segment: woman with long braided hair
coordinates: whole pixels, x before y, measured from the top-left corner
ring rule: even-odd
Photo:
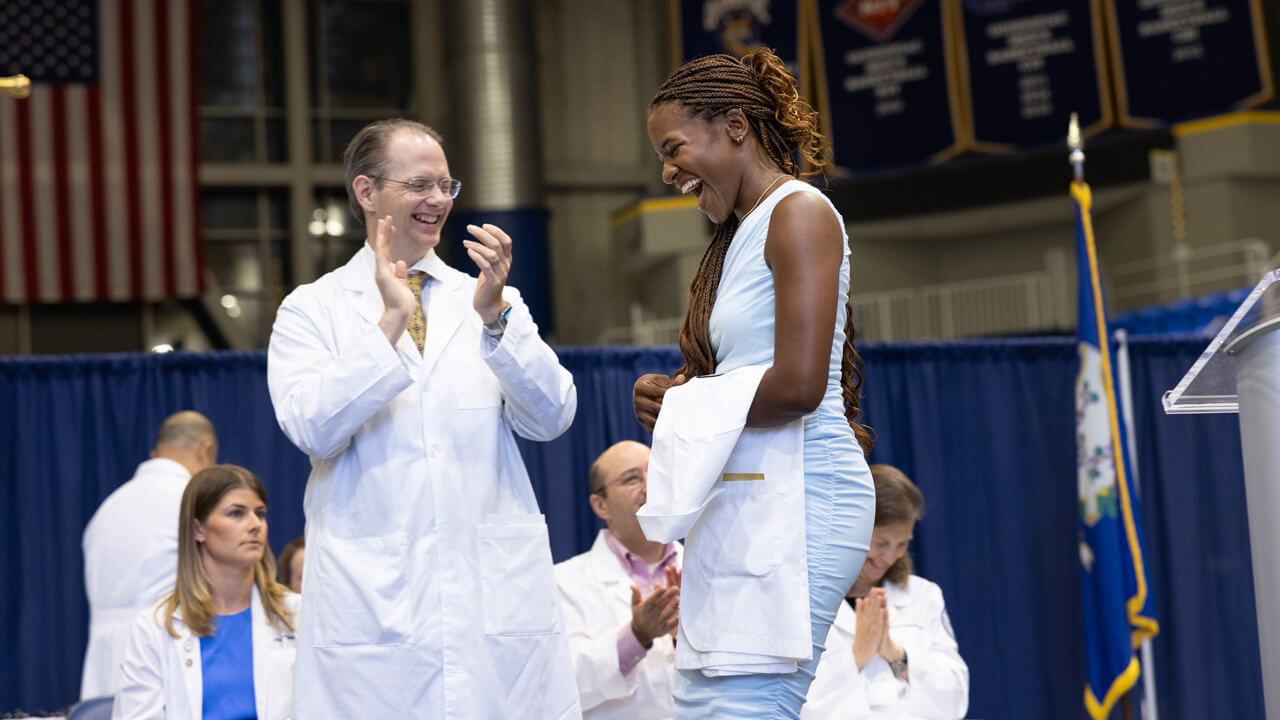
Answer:
[[[795,81],[776,54],[761,48],[739,60],[727,55],[708,56],[685,63],[668,78],[650,103],[647,126],[650,139],[661,160],[663,181],[697,197],[699,209],[716,224],[716,233],[691,284],[688,311],[679,338],[684,364],[673,376],[650,374],[636,381],[634,395],[637,419],[651,431],[668,388],[694,377],[749,366],[767,366],[747,415],[747,427],[773,427],[803,419],[806,541],[813,654],[792,673],[707,676],[699,671],[679,670],[674,692],[677,718],[797,718],[837,607],[863,564],[874,522],[874,485],[864,457],[872,442],[869,430],[858,421],[862,363],[852,344],[852,327],[848,316],[849,249],[842,219],[825,195],[800,178],[800,162],[820,167],[823,147],[814,110],[798,97]]]

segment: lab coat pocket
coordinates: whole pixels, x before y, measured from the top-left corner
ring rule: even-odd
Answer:
[[[405,644],[410,641],[411,610],[407,596],[407,577],[404,571],[407,553],[407,537],[403,532],[379,537],[346,539],[324,536],[316,551],[315,561],[308,553],[307,563],[316,562],[316,575],[320,591],[313,594],[316,609],[316,646],[383,645]]]
[[[544,635],[559,631],[556,601],[556,585],[553,573],[547,528],[542,515],[489,516],[488,523],[477,526],[484,624],[486,635]]]
[[[501,402],[501,387],[494,375],[485,368],[458,379],[454,385],[454,393],[459,409],[470,410],[488,409],[498,407]]]
[[[775,483],[767,485],[764,479],[745,479],[717,482],[718,491],[690,535],[688,546],[696,549],[695,559],[708,579],[752,577],[766,577],[779,565],[787,546],[778,535],[776,520],[770,519],[777,514],[783,498]]]

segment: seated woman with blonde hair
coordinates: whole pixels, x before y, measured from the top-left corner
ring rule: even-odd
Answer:
[[[295,649],[292,621],[299,609],[299,597],[275,581],[274,559],[267,543],[266,494],[257,477],[242,467],[226,464],[209,467],[197,473],[185,488],[180,509],[177,577],[174,590],[135,619],[120,669],[119,690],[113,708],[113,720],[165,718],[189,720],[194,717],[223,720],[290,718],[293,712],[293,673]]]

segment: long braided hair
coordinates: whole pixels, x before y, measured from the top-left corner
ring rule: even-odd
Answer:
[[[776,53],[760,47],[739,60],[728,54],[710,55],[684,63],[663,83],[649,104],[649,110],[677,101],[698,117],[709,119],[739,108],[771,161],[793,178],[818,171],[802,172],[797,156],[810,167],[821,168],[825,140],[817,128],[817,113],[798,94],[795,80]],[[677,373],[690,378],[715,371],[715,358],[709,336],[709,322],[727,252],[740,221],[731,211],[724,222],[719,223],[690,286],[688,310],[678,338],[684,364]],[[846,416],[864,453],[869,453],[873,442],[869,428],[860,421],[860,402],[865,366],[853,343],[852,312],[847,313],[841,379]]]

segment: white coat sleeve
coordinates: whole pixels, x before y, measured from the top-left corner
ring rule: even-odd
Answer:
[[[362,424],[414,382],[411,374],[377,325],[371,322],[361,322],[359,337],[334,338],[334,326],[329,315],[332,311],[319,297],[321,290],[313,285],[289,295],[279,309],[269,341],[267,371],[268,387],[279,425],[290,440],[302,451],[315,458],[331,458],[343,451]]]
[[[920,717],[941,720],[953,720],[964,717],[967,711],[969,687],[969,673],[967,665],[961,657],[947,616],[941,589],[934,585],[925,585],[920,611],[925,624],[927,641],[902,645],[908,654],[909,670],[909,688],[907,694],[907,707],[909,712]]]
[[[162,720],[165,716],[165,668],[163,643],[167,634],[155,624],[154,606],[146,609],[135,619],[130,628],[123,659],[118,670],[118,688],[112,708],[112,720]],[[182,682],[182,678],[170,678],[172,682]]]
[[[580,574],[563,571],[557,567],[557,583],[564,625],[578,687],[582,710],[586,711],[609,700],[630,696],[635,690],[633,682],[622,675],[619,668],[618,645],[618,627],[592,628],[588,619],[593,613],[588,612],[584,604],[604,602],[602,587],[587,587]]]
[[[571,374],[561,366],[555,352],[539,337],[537,327],[516,289],[508,287],[503,297],[512,304],[507,327],[500,341],[496,343],[486,335],[482,335],[481,354],[500,383],[504,404],[504,415],[516,433],[529,440],[550,441],[565,432],[572,422],[576,411],[576,388]]]
[[[829,633],[825,649],[815,670],[815,678],[811,684],[800,716],[800,720],[854,720],[868,716],[870,712],[868,684],[868,672],[858,670],[852,651],[852,642],[845,642],[846,638],[833,627]]]

